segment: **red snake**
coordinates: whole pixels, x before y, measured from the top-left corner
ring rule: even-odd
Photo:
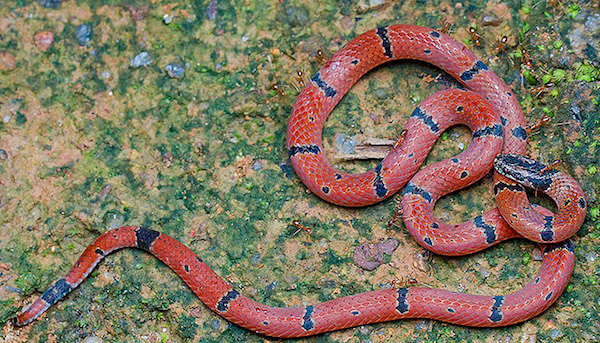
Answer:
[[[240,294],[189,249],[171,237],[153,230],[137,227],[121,227],[106,232],[87,248],[69,273],[53,285],[15,319],[17,325],[28,324],[81,283],[98,263],[110,252],[127,247],[139,248],[150,252],[175,271],[206,306],[233,323],[268,336],[283,337],[300,337],[360,325],[404,318],[429,318],[461,325],[488,327],[508,325],[527,320],[542,312],[557,299],[565,288],[574,266],[574,248],[569,239],[583,223],[586,205],[581,187],[569,176],[525,157],[526,133],[522,111],[516,97],[505,84],[463,45],[436,30],[424,27],[397,25],[371,30],[355,38],[329,60],[299,95],[289,120],[287,143],[291,161],[297,174],[310,190],[325,200],[344,206],[364,206],[380,201],[406,186],[402,200],[403,219],[408,230],[420,245],[436,253],[447,255],[463,255],[481,250],[509,238],[522,237],[542,243],[543,261],[539,274],[522,289],[507,295],[488,296],[464,294],[441,289],[417,287],[377,290],[302,307],[275,308],[258,303]],[[417,59],[436,65],[457,79],[466,88],[442,91],[431,96],[417,107],[408,120],[406,138],[372,170],[359,175],[344,173],[332,167],[323,154],[322,129],[327,116],[355,82],[371,69],[385,62],[399,59]],[[475,182],[489,171],[493,165],[505,176],[495,173],[493,190],[499,207],[460,225],[443,224],[433,216],[433,207],[440,197]],[[416,173],[437,137],[448,127],[457,124],[469,125],[473,133],[472,142],[466,150],[454,158],[434,163]],[[522,185],[513,181],[549,194],[557,204],[557,214],[529,204]]]

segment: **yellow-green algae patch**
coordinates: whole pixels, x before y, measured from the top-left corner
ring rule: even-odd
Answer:
[[[121,225],[141,225],[168,233],[194,250],[213,268],[249,297],[276,307],[308,304],[389,286],[396,280],[416,279],[421,285],[482,294],[502,294],[516,290],[533,278],[540,264],[535,245],[521,240],[508,242],[473,256],[454,258],[431,256],[407,234],[401,222],[388,228],[398,204],[394,199],[363,209],[346,209],[327,204],[305,190],[289,165],[285,142],[287,118],[301,86],[296,71],[304,71],[304,83],[322,64],[318,51],[329,57],[353,37],[376,26],[399,23],[442,27],[445,20],[453,25],[449,35],[466,44],[515,91],[531,124],[546,114],[554,120],[529,139],[529,155],[544,162],[561,159],[560,169],[574,176],[585,189],[590,209],[576,240],[577,267],[566,291],[546,313],[523,324],[501,329],[472,329],[426,320],[411,320],[365,326],[298,340],[307,342],[474,341],[595,341],[599,335],[600,178],[600,135],[597,3],[525,1],[517,5],[497,2],[274,1],[157,1],[97,2],[41,0],[35,2],[7,1],[0,8],[0,240],[0,340],[8,342],[78,342],[94,334],[106,342],[262,342],[271,340],[228,323],[201,304],[176,275],[147,253],[129,250],[113,254],[100,264],[85,283],[31,325],[17,330],[7,320],[70,268],[87,245],[102,232]],[[336,133],[360,141],[370,137],[394,139],[418,103],[438,90],[456,86],[456,82],[438,69],[420,62],[395,62],[378,68],[359,81],[333,112],[323,132],[327,156],[337,155]],[[489,176],[467,189],[442,199],[435,211],[440,220],[457,223],[494,206]],[[363,271],[351,261],[355,246],[389,237],[397,238],[400,246],[387,262],[372,272]],[[469,144],[469,131],[458,126],[441,135],[426,164],[453,156]],[[377,161],[350,163],[336,161],[342,169],[358,173],[376,165]],[[295,218],[312,229],[312,235],[288,225]],[[475,46],[467,28],[476,27],[484,44]],[[495,49],[503,34],[509,39],[505,49]],[[38,40],[40,32],[53,35],[52,42]],[[531,194],[535,201],[551,206],[547,198]],[[81,34],[91,29],[88,42]]]

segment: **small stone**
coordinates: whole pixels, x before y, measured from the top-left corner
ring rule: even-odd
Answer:
[[[16,67],[16,60],[13,54],[9,52],[4,51],[0,51],[0,71],[11,71],[15,69]]]
[[[265,291],[266,295],[270,295],[274,292],[278,285],[278,283],[277,281],[273,281],[265,287]]]
[[[100,337],[96,336],[88,336],[79,343],[102,343],[103,341]]]
[[[92,28],[91,26],[86,24],[81,24],[83,25],[79,25],[76,29],[76,36],[78,40],[80,46],[86,46],[89,42],[91,39],[92,32]]]
[[[48,49],[52,44],[54,40],[54,33],[51,31],[39,31],[41,32],[37,32],[34,36],[34,40],[37,47],[42,51],[47,51]]]
[[[255,253],[255,254],[251,256],[250,261],[255,264],[261,261],[261,254],[259,253]]]
[[[586,254],[586,258],[587,262],[595,262],[597,259],[597,254],[593,251],[591,251]],[[1,160],[1,155],[0,158]]]
[[[543,257],[543,255],[542,251],[538,248],[536,246],[532,252],[532,259],[535,261],[542,261]]]
[[[106,71],[103,71],[98,75],[104,79],[106,79],[110,78],[111,74],[112,73],[108,70],[104,70]]]
[[[385,5],[386,0],[364,0],[359,2],[357,5],[357,12],[359,13],[363,13],[374,10]]]
[[[154,61],[146,51],[142,52],[136,56],[131,60],[130,65],[131,67],[136,68],[144,66],[145,67],[151,65]]]
[[[4,160],[8,159],[8,155],[6,151],[2,149],[0,149],[0,160]]]
[[[135,21],[139,21],[145,19],[147,15],[149,12],[149,7],[148,5],[136,6],[131,5],[127,7],[129,11],[131,16]]]
[[[302,6],[297,6],[289,5],[284,7],[285,14],[288,24],[295,27],[308,25],[309,20],[309,12],[307,8]]]
[[[553,329],[548,332],[548,333],[550,337],[552,340],[556,340],[564,336],[564,333],[559,329]]]
[[[172,22],[173,18],[174,17],[170,14],[164,14],[162,18],[163,22],[168,25],[169,24]]]
[[[263,167],[263,163],[260,161],[255,161],[252,167],[253,170],[256,171],[261,170]]]
[[[419,321],[415,327],[415,331],[418,333],[425,333],[431,330],[431,321],[423,320],[421,321]]]
[[[215,331],[219,330],[220,325],[220,321],[216,319],[215,319],[211,321],[211,325]]]
[[[58,7],[61,3],[61,0],[38,0],[37,2],[42,6],[48,8],[54,9]]]
[[[353,259],[358,266],[369,271],[373,270],[386,261],[385,256],[391,256],[398,246],[398,240],[391,238],[375,243],[365,243],[355,248]]]
[[[113,188],[114,187],[110,184],[108,184],[104,186],[97,195],[97,196],[100,201],[104,201]]]
[[[490,273],[486,268],[482,267],[479,269],[479,273],[481,277],[486,278],[490,276]]]
[[[185,71],[184,66],[178,63],[171,63],[166,66],[165,69],[170,77],[180,79],[184,77]]]
[[[355,139],[354,138],[344,134],[336,134],[335,139],[337,148],[339,152],[348,155],[346,154],[351,154],[355,153],[354,148],[356,147],[357,143]]]
[[[166,167],[170,167],[172,163],[173,159],[173,155],[169,152],[165,152],[167,153],[162,154],[162,160]]]
[[[482,26],[496,26],[500,25],[500,21],[498,17],[494,14],[487,14],[489,15],[485,15],[482,20]]]
[[[218,8],[218,1],[216,0],[211,0],[211,1],[207,7],[206,10],[207,18],[212,21],[212,20],[216,19]]]
[[[289,159],[286,162],[282,163],[279,165],[286,178],[291,179],[294,177],[294,172],[293,168]]]
[[[369,116],[373,121],[374,124],[377,125],[381,123],[381,117],[376,114],[372,112],[369,115]]]

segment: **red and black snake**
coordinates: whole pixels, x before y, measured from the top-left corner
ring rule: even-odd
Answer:
[[[290,158],[297,174],[310,190],[325,200],[339,205],[352,207],[369,205],[389,197],[405,186],[402,200],[403,220],[408,230],[420,245],[436,253],[447,255],[462,255],[479,251],[509,238],[524,237],[542,244],[543,260],[539,274],[522,289],[507,295],[488,296],[459,293],[441,289],[417,287],[377,290],[302,307],[275,308],[258,303],[240,294],[193,252],[175,239],[150,229],[130,226],[113,229],[103,234],[87,248],[68,274],[53,285],[15,319],[16,325],[26,325],[80,284],[106,255],[117,249],[132,247],[148,251],[175,271],[206,306],[233,323],[268,336],[283,337],[300,337],[360,325],[404,318],[429,318],[461,325],[488,327],[508,325],[527,320],[542,312],[556,300],[565,288],[574,266],[574,248],[569,239],[583,223],[586,203],[581,187],[569,176],[525,157],[526,133],[522,111],[516,97],[505,84],[464,46],[446,35],[426,27],[397,25],[371,30],[353,39],[327,62],[299,95],[289,120],[287,142]],[[442,91],[430,96],[414,110],[406,125],[407,135],[374,169],[359,175],[345,173],[334,168],[323,155],[322,130],[327,116],[356,81],[373,68],[385,62],[399,59],[417,59],[436,65],[457,79],[465,88]],[[490,171],[494,164],[497,172],[494,178],[494,191],[498,208],[459,225],[444,224],[433,216],[433,208],[439,197],[471,184]],[[455,157],[432,164],[417,172],[436,139],[447,128],[458,123],[471,127],[473,138],[467,149]],[[557,203],[557,215],[540,207],[530,205],[525,194],[524,185],[546,193]]]

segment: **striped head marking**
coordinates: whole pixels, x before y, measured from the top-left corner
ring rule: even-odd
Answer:
[[[512,154],[499,154],[494,161],[494,166],[496,171],[513,180],[526,186],[543,192],[549,188],[553,181],[553,175],[559,172],[532,159],[520,155]]]

